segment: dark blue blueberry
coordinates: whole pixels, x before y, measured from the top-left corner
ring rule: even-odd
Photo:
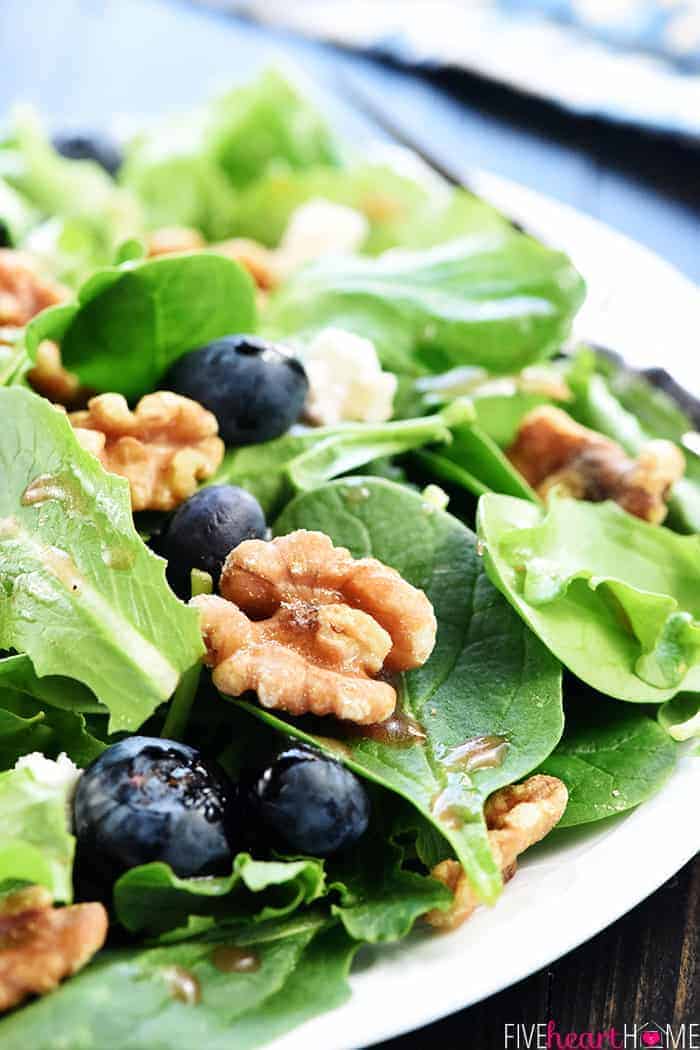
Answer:
[[[308,380],[302,364],[295,358],[262,339],[247,335],[232,335],[213,342],[180,358],[166,374],[162,387],[198,401],[217,416],[221,436],[226,444],[237,446],[262,442],[280,436],[300,417],[308,391]]]
[[[186,600],[190,595],[190,574],[194,567],[210,574],[216,587],[226,555],[245,539],[264,538],[266,534],[266,522],[262,509],[254,497],[239,487],[228,485],[213,485],[199,490],[179,507],[154,543],[154,548],[168,561],[167,574],[169,582],[176,594]]]
[[[232,800],[234,789],[226,774],[214,764],[204,761],[196,749],[168,739],[133,736],[109,747],[87,768],[79,781],[73,804],[74,825],[81,868],[90,872],[92,879],[111,881],[128,868],[153,861],[167,862],[176,874],[183,877],[230,871],[233,853],[231,836],[234,825]]]
[[[248,794],[252,809],[252,818],[262,824],[271,844],[279,849],[318,856],[328,856],[355,843],[366,831],[370,814],[369,798],[360,780],[340,763],[305,745],[296,745],[280,753],[268,768],[254,780]]]
[[[69,159],[82,160],[92,160],[98,164],[113,177],[121,166],[123,159],[122,152],[114,142],[99,134],[73,134],[68,133],[55,135],[51,142],[59,154]]]

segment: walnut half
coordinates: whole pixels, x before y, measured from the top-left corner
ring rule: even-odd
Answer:
[[[663,522],[667,512],[665,500],[673,484],[682,477],[685,466],[683,455],[676,445],[666,440],[650,441],[640,452],[636,459],[631,459],[618,444],[604,436],[577,423],[562,410],[551,406],[541,406],[528,413],[522,421],[515,441],[507,453],[514,466],[543,497],[556,486],[572,498],[597,502],[611,498],[632,515],[656,524]]]
[[[257,540],[244,541],[229,554],[221,574],[220,589],[221,596],[199,596],[191,602],[199,609],[208,662],[214,668],[213,683],[225,694],[236,696],[253,689],[262,706],[294,714],[333,715],[362,725],[383,721],[394,711],[397,695],[392,685],[376,678],[383,671],[401,671],[419,666],[427,660],[435,643],[436,623],[431,604],[424,593],[406,582],[397,572],[373,558],[354,559],[345,548],[336,548],[324,533],[300,530],[268,542]]]
[[[141,398],[133,413],[122,395],[112,393],[99,395],[89,401],[87,410],[71,413],[69,418],[82,445],[98,457],[108,471],[126,477],[130,484],[133,511],[148,510],[170,511],[193,494],[199,481],[207,479],[215,472],[223,457],[225,446],[219,437],[217,419],[197,402],[168,391],[160,391]]]
[[[82,968],[103,945],[108,929],[107,913],[101,903],[85,903],[54,909],[49,891],[39,886],[31,886],[9,894],[0,905],[0,1012],[8,1010],[31,995],[42,995],[56,987],[61,980]]]
[[[546,836],[561,819],[568,801],[568,792],[563,782],[552,776],[536,774],[521,784],[511,785],[494,792],[487,801],[484,810],[490,848],[500,866],[505,882],[515,874],[517,857],[528,848]],[[448,859],[439,863],[431,872],[432,876],[445,884],[454,893],[454,899],[448,911],[432,910],[424,918],[432,926],[447,930],[455,929],[469,918],[479,903],[464,870],[457,860]]]
[[[69,294],[67,289],[42,275],[38,261],[27,253],[10,249],[0,249],[0,327],[23,327],[39,312],[66,299]]]

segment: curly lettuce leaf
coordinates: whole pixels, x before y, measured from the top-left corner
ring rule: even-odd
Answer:
[[[323,896],[326,890],[323,862],[313,859],[258,861],[245,852],[236,856],[230,876],[178,878],[167,864],[156,862],[133,868],[120,877],[114,886],[114,902],[117,918],[129,931],[145,930],[152,934],[184,925],[190,916],[209,916],[213,918],[240,920],[250,917],[260,922],[283,917]]]
[[[43,338],[60,342],[63,364],[93,390],[119,392],[132,399],[154,389],[169,366],[185,352],[233,332],[251,331],[255,324],[254,284],[248,273],[235,262],[213,253],[203,252],[151,259],[130,261],[95,272],[79,290],[75,301],[45,310],[32,320],[26,330],[26,346],[32,358]]]
[[[529,631],[525,630],[486,578],[473,534],[458,520],[422,500],[419,494],[386,480],[364,477],[333,482],[293,499],[273,527],[278,535],[300,528],[319,529],[357,556],[371,555],[394,567],[409,581],[425,590],[434,605],[439,627],[436,647],[426,665],[401,677],[400,702],[406,714],[420,722],[427,737],[404,748],[368,737],[346,736],[330,719],[323,720],[317,731],[284,721],[252,704],[246,709],[271,725],[330,749],[353,769],[408,800],[433,824],[463,863],[479,896],[493,902],[501,887],[500,873],[489,848],[483,817],[483,801],[491,791],[526,774],[551,752],[562,732],[562,718],[559,665]],[[466,771],[453,750],[479,736],[505,737],[497,762]]]
[[[511,372],[551,355],[567,336],[573,316],[583,300],[584,283],[566,257],[511,229],[495,227],[426,250],[389,252],[377,258],[358,257],[323,261],[306,267],[272,298],[263,325],[273,335],[305,340],[326,325],[336,325],[372,339],[385,366],[400,372],[442,371],[454,365],[476,364],[496,373]]]
[[[506,496],[488,495],[481,497],[478,512],[478,532],[485,546],[486,564],[491,579],[540,638],[571,671],[601,693],[629,701],[664,701],[683,688],[692,690],[700,685],[700,540],[641,521],[610,502],[596,504],[568,499],[553,499],[547,509]]]
[[[319,165],[338,163],[339,148],[325,119],[291,79],[271,68],[264,71],[251,83],[236,87],[209,103],[207,118],[207,141],[210,152],[233,185],[242,187],[271,170],[297,170]]]
[[[567,808],[557,827],[564,828],[597,821],[629,810],[649,798],[661,788],[676,767],[678,747],[652,718],[635,708],[603,702],[593,703],[581,700],[572,711],[567,709],[567,724],[564,736],[552,754],[542,763],[539,772],[558,777],[566,784],[569,794]]]
[[[75,841],[69,830],[68,811],[68,789],[61,785],[48,785],[38,779],[28,767],[0,773],[0,810],[2,817],[0,828],[0,884],[9,881],[20,881],[40,884],[49,889],[55,900],[68,902],[72,900],[72,869]]]
[[[668,701],[660,707],[657,715],[659,723],[670,735],[675,741],[684,741],[700,736],[700,693],[680,693],[675,697]]]
[[[164,563],[147,549],[133,527],[127,481],[105,472],[97,460],[80,446],[68,419],[41,398],[20,388],[0,389],[0,471],[4,480],[0,494],[0,648],[12,648],[30,657],[37,675],[63,675],[84,683],[110,711],[110,731],[136,729],[174,690],[182,674],[200,658],[202,647],[196,614],[177,600],[165,582]]]

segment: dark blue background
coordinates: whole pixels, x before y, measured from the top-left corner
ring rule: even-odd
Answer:
[[[323,105],[353,142],[379,133],[372,121],[357,114],[346,99],[348,83],[357,84],[440,159],[467,174],[470,166],[478,166],[520,181],[599,218],[651,247],[700,281],[700,152],[663,139],[650,139],[634,131],[571,118],[552,108],[467,76],[424,77],[206,12],[183,3],[141,0],[0,0],[0,112],[19,99],[34,102],[54,128],[108,127],[114,114],[157,114],[198,102],[219,85],[248,76],[260,65],[291,57],[320,86]],[[700,865],[695,864],[603,934],[559,962],[483,1004],[385,1046],[388,1050],[422,1050],[431,1044],[443,1050],[495,1050],[502,1047],[504,1022],[532,1024],[555,1016],[561,1030],[584,1030],[645,1021],[651,1016],[678,1023],[697,1019],[697,902],[700,892]]]
[[[276,33],[179,2],[159,0],[2,0],[0,7],[0,112],[20,98],[34,102],[54,125],[99,126],[116,114],[156,113],[180,108],[205,97],[215,86],[249,75],[261,64],[289,57],[319,82],[325,108],[352,140],[379,133],[369,120],[358,117],[342,100],[344,79],[356,80],[410,132],[425,140],[435,154],[466,173],[470,166],[479,166],[520,181],[586,211],[648,245],[700,282],[700,150],[594,121],[576,120],[544,104],[521,98],[470,77],[455,76],[427,79],[367,59]]]

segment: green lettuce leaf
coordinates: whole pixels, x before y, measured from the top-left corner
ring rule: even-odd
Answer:
[[[610,502],[596,504],[568,499],[553,499],[547,509],[506,496],[488,495],[481,497],[478,512],[478,532],[485,546],[488,574],[527,623],[571,671],[598,691],[627,701],[664,701],[681,689],[700,688],[700,540],[640,520]]]
[[[448,443],[453,439],[451,430],[474,415],[468,402],[463,400],[434,415],[382,424],[349,423],[309,429],[285,435],[272,441],[231,450],[226,455],[221,466],[209,484],[238,484],[255,496],[268,514],[278,512],[287,501],[299,492],[308,491],[339,475],[356,469],[380,457],[393,456],[427,444]]]
[[[700,693],[679,693],[678,695],[661,706],[658,712],[658,722],[670,735],[674,740],[684,741],[700,735]]]
[[[460,521],[424,502],[419,494],[385,480],[366,477],[333,482],[293,500],[273,527],[277,535],[300,528],[319,529],[357,556],[371,555],[396,568],[409,581],[425,590],[434,606],[439,626],[436,648],[425,666],[402,677],[399,703],[406,714],[420,723],[427,738],[403,747],[368,737],[343,736],[335,743],[333,720],[322,720],[317,735],[295,723],[288,723],[251,704],[247,708],[264,721],[330,749],[353,769],[411,802],[442,833],[465,867],[480,897],[491,902],[497,895],[502,881],[486,838],[482,809],[485,797],[495,789],[526,774],[552,751],[562,731],[560,667],[528,630],[524,629],[486,578],[473,535]],[[454,750],[484,736],[506,739],[498,751],[499,764],[487,762],[467,772]]]
[[[271,170],[293,170],[334,163],[339,159],[338,147],[325,120],[310,101],[293,82],[274,69],[267,69],[249,84],[234,88],[209,104],[207,142],[212,155],[234,186],[242,187]]]
[[[465,489],[478,496],[489,491],[497,492],[538,502],[537,495],[518,471],[514,468],[498,446],[478,424],[471,423],[455,427],[452,442],[438,452],[419,452],[416,457],[439,478]]]
[[[238,235],[250,237],[273,248],[278,244],[294,211],[309,200],[320,198],[353,208],[364,214],[370,225],[370,232],[362,250],[374,254],[392,247],[426,248],[473,232],[506,227],[506,221],[495,209],[466,191],[446,186],[441,180],[424,176],[418,179],[391,161],[371,160],[346,167],[321,167],[289,172],[275,169],[255,181],[238,196],[235,213],[235,230]]]
[[[185,352],[232,332],[249,331],[255,326],[254,282],[241,266],[215,253],[202,252],[154,259],[131,261],[97,271],[80,289],[75,301],[45,310],[31,321],[26,330],[26,345],[32,357],[43,338],[60,341],[63,364],[93,390],[119,392],[132,399],[154,389],[169,366]]]
[[[568,806],[558,826],[563,828],[596,821],[626,811],[644,801],[660,789],[675,768],[678,748],[653,718],[636,709],[603,701],[592,704],[588,700],[577,704],[573,711],[567,710],[567,724],[564,736],[554,751],[542,764],[539,771],[564,780],[569,792]]]
[[[146,225],[150,228],[178,225],[199,229],[208,240],[215,241],[233,234],[236,195],[227,177],[207,151],[205,122],[200,112],[186,116],[179,116],[136,138],[128,147],[124,164],[119,174],[120,182],[134,192],[142,204]]]
[[[2,817],[0,828],[0,884],[9,880],[15,880],[40,884],[49,889],[55,900],[68,902],[72,901],[72,866],[75,842],[69,830],[68,815],[68,792],[65,786],[47,785],[40,781],[28,767],[0,773],[0,810]]]
[[[18,388],[0,390],[0,469],[3,479],[0,501],[0,647],[15,649],[30,656],[37,675],[65,675],[85,684],[110,711],[110,731],[138,728],[157,706],[171,696],[182,673],[198,661],[202,648],[196,614],[179,603],[165,582],[164,563],[147,549],[133,527],[127,481],[106,473],[96,459],[80,447],[69,421],[42,398]]]
[[[17,191],[4,179],[0,178],[0,232],[4,234],[5,243],[14,246],[20,244],[27,233],[39,220],[39,214],[22,194]]]
[[[250,917],[262,921],[284,917],[325,894],[324,862],[313,859],[286,861],[258,861],[243,852],[235,858],[231,875],[218,877],[178,878],[165,863],[156,862],[131,869],[119,878],[114,887],[114,901],[117,918],[130,931],[146,930],[150,933],[158,933],[184,924],[191,915],[241,920]]]
[[[0,1039],[4,1050],[59,1050],[64,1047],[86,1050],[174,1050],[198,1046],[213,1050],[249,1050],[263,1045],[307,1019],[341,1004],[350,995],[346,976],[357,945],[340,927],[330,927],[325,917],[292,918],[268,930],[263,923],[227,932],[224,945],[202,940],[158,948],[102,951],[88,967],[55,991],[0,1021]],[[225,957],[232,949],[243,949],[252,963],[248,971],[226,972]]]
[[[552,354],[567,336],[572,319],[584,296],[583,282],[566,257],[509,228],[495,228],[426,250],[391,252],[380,257],[327,260],[306,267],[272,299],[263,326],[273,335],[304,340],[327,325],[336,325],[372,339],[384,364],[398,372],[442,371],[457,364],[477,364],[496,373],[511,372]]]

